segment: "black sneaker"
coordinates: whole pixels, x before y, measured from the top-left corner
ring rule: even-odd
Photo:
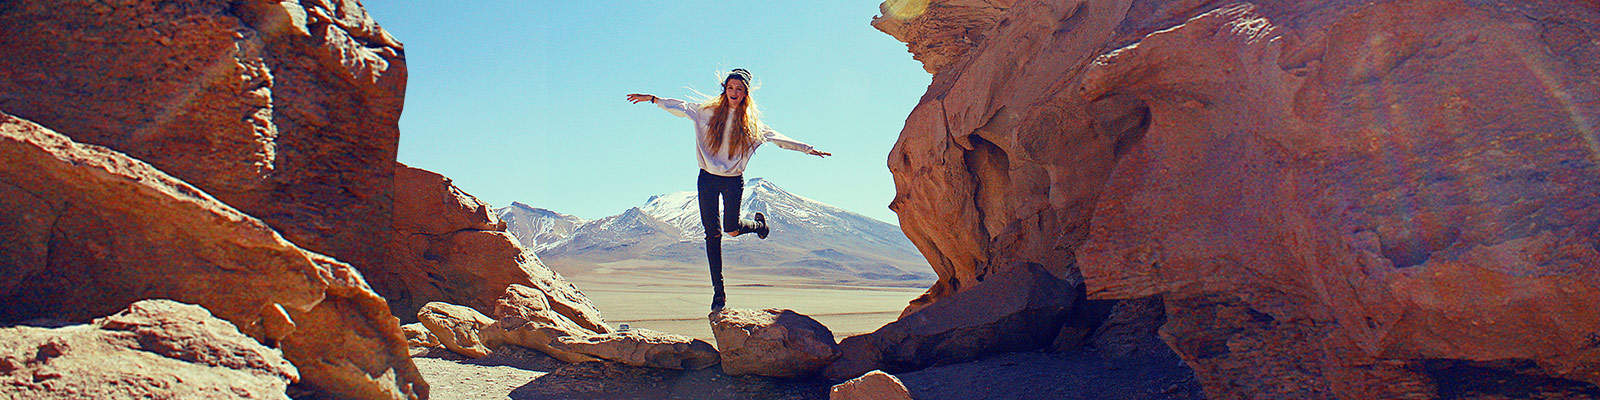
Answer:
[[[726,298],[725,294],[718,294],[714,296],[711,305],[711,310],[715,311],[723,309],[726,303]]]
[[[753,217],[755,221],[759,223],[761,226],[754,231],[760,239],[766,239],[770,232],[770,230],[766,222],[764,214],[760,212],[756,212]]]

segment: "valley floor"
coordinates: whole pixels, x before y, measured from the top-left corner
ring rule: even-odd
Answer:
[[[630,328],[643,328],[689,336],[715,343],[707,319],[712,292],[707,271],[676,269],[658,270],[606,270],[580,272],[561,271],[568,280],[583,291],[614,328],[627,323]],[[838,285],[830,285],[807,279],[766,275],[747,275],[731,268],[724,273],[729,308],[759,309],[770,308],[789,309],[810,316],[829,328],[837,340],[853,335],[871,332],[897,318],[908,302],[925,292],[923,288]]]

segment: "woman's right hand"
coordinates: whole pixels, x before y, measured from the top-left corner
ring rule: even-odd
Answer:
[[[634,93],[627,95],[627,100],[635,104],[641,102],[648,101],[653,103],[659,98],[653,95],[647,94],[642,94]]]

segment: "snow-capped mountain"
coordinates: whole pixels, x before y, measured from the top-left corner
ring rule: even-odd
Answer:
[[[832,283],[920,283],[935,277],[927,262],[896,226],[786,191],[766,179],[750,178],[746,181],[741,212],[747,220],[755,212],[764,212],[773,233],[764,241],[751,234],[723,239],[724,261],[729,268],[739,268],[744,272],[811,278]],[[696,192],[684,191],[650,197],[642,206],[629,209],[621,214],[592,221],[578,222],[569,232],[553,228],[576,218],[547,217],[561,214],[517,204],[498,210],[508,229],[552,267],[578,273],[585,269],[627,261],[631,264],[699,270],[705,269],[704,236]],[[540,218],[519,216],[532,214],[531,210],[543,211]]]
[[[501,208],[496,210],[500,220],[506,222],[508,230],[515,236],[523,247],[537,252],[545,250],[551,245],[572,235],[586,221],[577,217],[527,205],[519,202],[513,202],[511,206]]]

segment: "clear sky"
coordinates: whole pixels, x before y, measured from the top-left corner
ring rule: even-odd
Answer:
[[[792,192],[898,225],[895,214],[886,208],[895,192],[885,161],[909,113],[932,79],[898,41],[870,26],[880,2],[872,0],[767,1],[480,1],[462,2],[367,0],[363,3],[379,24],[405,45],[409,76],[398,157],[401,162],[452,177],[459,188],[498,208],[514,201],[590,219],[613,215],[642,204],[651,195],[694,189],[697,172],[692,123],[649,104],[629,104],[624,95],[633,92],[688,99],[692,88],[713,95],[720,91],[720,71],[744,67],[753,73],[759,87],[750,94],[763,111],[764,122],[780,132],[835,155],[825,159],[764,145],[746,169],[745,178],[764,177]]]

